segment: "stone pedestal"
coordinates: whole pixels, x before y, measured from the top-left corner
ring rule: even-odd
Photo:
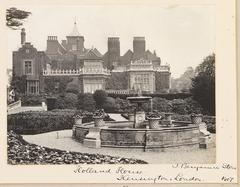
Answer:
[[[73,126],[72,131],[72,137],[75,138],[76,136],[76,128],[77,127]]]
[[[84,146],[92,148],[99,148],[101,147],[101,143],[100,134],[101,129],[96,127],[91,127],[93,128],[89,128],[89,133],[85,136],[83,144]]]
[[[143,111],[137,111],[136,114],[135,128],[139,128],[141,124],[141,123],[145,121],[145,112]]]
[[[134,114],[133,113],[129,113],[128,115],[129,117],[129,121],[134,121]]]
[[[200,135],[199,140],[199,148],[206,149],[210,146],[209,145],[211,137],[211,134],[208,130],[207,132],[207,127],[206,123],[202,122],[201,122],[198,124],[199,126]]]

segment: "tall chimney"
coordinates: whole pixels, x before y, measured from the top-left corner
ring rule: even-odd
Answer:
[[[26,40],[26,33],[24,28],[22,28],[21,31],[21,43],[22,45],[25,44]]]
[[[145,49],[145,37],[134,37],[133,42],[133,50],[135,58],[142,58],[144,57]]]

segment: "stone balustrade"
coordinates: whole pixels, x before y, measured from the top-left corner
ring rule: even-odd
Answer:
[[[43,72],[43,76],[60,76],[64,75],[69,76],[78,75],[95,74],[106,75],[110,75],[110,70],[108,70],[105,68],[98,69],[90,68],[81,68],[79,69],[69,69],[65,70],[63,69],[49,70],[45,70],[44,68]]]

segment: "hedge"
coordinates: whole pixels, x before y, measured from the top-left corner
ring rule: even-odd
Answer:
[[[7,119],[8,121],[8,131],[11,130],[19,134],[36,134],[53,131],[58,130],[71,129],[73,125],[74,121],[73,120],[73,115],[74,113],[67,111],[69,112],[53,112],[49,111],[45,112],[26,112],[8,115]]]
[[[45,111],[41,111],[35,112],[37,111],[25,112],[8,115],[7,119],[8,121],[8,131],[12,130],[17,133],[20,134],[36,134],[48,132],[68,129],[72,129],[74,122],[73,116],[76,110],[72,110],[68,109],[66,110],[61,110]],[[93,121],[93,113],[88,112],[86,117],[82,119],[84,124],[88,122]],[[108,121],[112,121],[112,119],[108,116],[103,120]]]

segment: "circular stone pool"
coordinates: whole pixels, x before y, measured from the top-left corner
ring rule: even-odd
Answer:
[[[94,127],[94,122],[87,123],[79,125],[75,125],[73,129],[73,138],[84,144],[89,147],[93,147],[97,148],[104,147],[130,148],[140,148],[146,151],[150,150],[154,150],[165,151],[166,149],[177,148],[199,148],[199,141],[200,133],[198,125],[187,122],[173,122],[173,126],[160,127],[157,129],[147,129],[145,126],[137,128],[133,128],[134,122],[130,121],[118,122],[114,121],[112,122],[105,122],[105,125],[100,127]],[[148,124],[148,121],[143,122]]]

